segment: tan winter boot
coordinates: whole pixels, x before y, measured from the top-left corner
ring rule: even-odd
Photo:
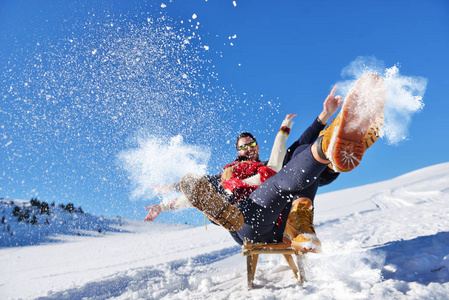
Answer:
[[[379,117],[379,122],[378,122],[370,127],[366,133],[364,137],[364,151],[365,151],[375,143],[380,136],[383,126],[383,119],[384,121],[383,113],[381,113]]]
[[[181,180],[181,188],[188,201],[196,208],[201,211],[212,221],[220,225],[230,231],[237,231],[243,226],[244,222],[243,216],[239,210],[228,202],[221,196],[216,191],[212,185],[205,177],[194,174],[185,174]]]
[[[330,160],[332,168],[338,172],[345,172],[350,171],[359,165],[364,153],[378,138],[383,125],[383,109],[386,99],[386,88],[381,77],[374,74],[367,74],[358,80],[347,96],[340,112],[331,125],[321,132],[318,141],[318,150],[321,157]]]
[[[365,135],[363,140],[364,148],[364,152],[375,143],[380,136],[382,130],[383,124],[383,112],[379,117],[380,122],[378,122],[369,128]],[[322,139],[323,139],[325,134],[326,134],[326,129],[321,131],[319,135],[320,141],[320,145],[322,145]],[[330,169],[335,171],[334,167],[333,166],[330,162],[329,167]],[[332,130],[328,130],[327,133],[332,132]],[[333,121],[329,127],[332,126],[332,125],[334,121]],[[326,158],[322,156],[323,160],[324,159]],[[324,150],[322,150],[322,153],[324,153]],[[323,148],[318,148],[321,149]]]
[[[307,199],[298,203],[293,206],[291,211],[289,214],[283,240],[286,243],[291,243],[292,247],[301,251],[307,252],[320,253],[321,251],[321,243],[316,235],[313,223],[313,208],[311,200]]]

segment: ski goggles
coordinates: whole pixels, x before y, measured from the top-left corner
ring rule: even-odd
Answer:
[[[257,142],[256,141],[252,141],[252,142],[242,145],[238,147],[237,148],[238,151],[243,150],[247,150],[249,146],[250,147],[255,147],[257,146]]]

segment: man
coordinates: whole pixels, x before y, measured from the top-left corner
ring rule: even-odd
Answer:
[[[238,206],[241,201],[245,199],[260,186],[260,184],[280,170],[291,157],[295,150],[313,143],[318,137],[319,133],[323,130],[331,115],[335,113],[342,104],[342,96],[327,97],[323,103],[323,109],[316,119],[312,123],[304,132],[296,142],[295,142],[286,150],[286,141],[293,124],[292,118],[297,114],[290,114],[286,116],[276,137],[271,153],[269,161],[260,161],[259,156],[259,146],[256,139],[251,133],[245,132],[240,134],[237,138],[235,146],[237,150],[237,157],[234,161],[223,168],[219,175],[207,175],[205,177],[213,186],[216,191],[226,198],[226,201],[234,205]],[[185,196],[183,195],[179,197],[171,200],[165,200],[161,203],[145,207],[149,211],[144,221],[152,221],[162,212],[187,208],[192,207]],[[320,174],[319,187],[330,183],[338,177],[339,173],[333,171],[328,167]],[[163,194],[173,191],[181,192],[179,183],[175,183],[167,186],[155,186],[154,188],[158,193]],[[280,214],[276,223],[279,231],[283,219],[287,219],[290,211],[286,211]],[[312,215],[313,220],[313,211],[310,206],[306,206],[304,211]],[[307,199],[299,198],[295,203],[304,202],[308,204]],[[313,224],[310,229],[314,232]],[[336,86],[332,92],[335,92]],[[240,242],[237,237],[237,242]]]
[[[275,139],[269,161],[260,162],[259,157],[259,146],[254,136],[247,132],[240,134],[237,138],[236,145],[237,157],[234,162],[224,167],[220,175],[206,175],[205,177],[214,187],[217,192],[226,197],[227,201],[233,204],[237,204],[241,200],[245,198],[261,184],[261,183],[281,169],[286,151],[286,141],[293,123],[292,119],[297,114],[288,114],[283,121],[280,129]],[[144,221],[152,221],[162,212],[187,208],[192,207],[184,195],[177,198],[169,200],[165,200],[161,203],[144,207],[149,211]],[[173,191],[177,192],[181,192],[179,183],[167,185],[159,185],[153,187],[156,192],[160,194],[165,194]]]
[[[215,222],[229,230],[236,241],[241,244],[246,240],[257,242],[287,242],[300,251],[321,252],[321,244],[316,236],[313,224],[313,201],[320,183],[320,178],[330,165],[336,172],[348,172],[358,166],[366,150],[376,141],[383,122],[383,109],[386,97],[386,89],[381,77],[373,74],[367,74],[358,80],[348,95],[340,112],[332,124],[320,133],[317,141],[310,144],[295,145],[285,159],[285,166],[277,173],[265,181],[235,208],[218,196],[208,183],[201,178],[188,174],[184,176],[181,182],[182,189],[192,205],[204,213]],[[329,108],[324,116],[330,117],[341,104],[341,97],[334,96],[336,85],[324,102]],[[279,218],[288,214],[288,218],[281,219],[278,225]]]

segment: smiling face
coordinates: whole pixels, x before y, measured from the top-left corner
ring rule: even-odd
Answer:
[[[248,159],[249,160],[253,160],[258,161],[259,159],[259,146],[255,140],[253,138],[249,137],[243,137],[238,140],[236,147],[237,145],[238,154],[240,157],[244,157]],[[252,146],[250,144],[254,142],[256,144]],[[244,145],[243,149],[238,149]]]

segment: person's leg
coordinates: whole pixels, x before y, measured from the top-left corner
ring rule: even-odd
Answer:
[[[304,150],[304,147],[308,148],[312,144],[316,141],[321,131],[324,129],[325,125],[324,125],[316,119],[314,121],[291,146],[287,149],[283,164],[284,166],[290,161],[292,157]]]
[[[338,177],[340,173],[334,171],[328,164],[328,167],[323,170],[319,177],[320,178],[320,182],[319,186],[323,186],[327,185],[331,183],[338,178]],[[290,153],[286,157],[284,161],[284,163],[288,163],[292,158],[300,153],[306,149],[310,147],[310,145],[308,145],[302,144],[292,148],[290,148],[294,151]]]
[[[245,201],[240,207],[245,219],[245,221],[241,229],[234,232],[230,232],[233,237],[239,244],[243,244],[243,241],[250,240],[253,242],[274,243],[282,242],[285,228],[291,208],[291,200],[277,216],[276,220],[267,221],[264,216],[260,215],[261,211],[257,211],[258,207],[249,201]]]
[[[244,222],[243,216],[239,209],[227,202],[224,197],[217,192],[212,184],[209,182],[205,176],[189,173],[191,174],[185,174],[181,179],[180,185],[183,193],[192,206],[203,212],[210,220],[230,231],[236,231],[241,228]]]
[[[290,243],[295,248],[304,251],[317,253],[321,252],[321,243],[316,234],[313,221],[314,211],[313,199],[306,197],[301,197],[294,200],[292,208],[288,216],[287,222],[284,233],[283,241],[286,243]]]
[[[292,202],[299,194],[307,194],[308,198],[313,199],[319,184],[319,175],[327,166],[328,161],[323,160],[312,153],[317,153],[315,144],[294,156],[288,164],[276,174],[263,183],[260,187],[253,192],[248,199],[241,204],[239,208],[243,215],[245,221],[243,227],[236,233],[242,240],[247,239],[263,242],[268,242],[273,237],[282,238],[284,224],[278,231],[275,224],[282,213],[286,218],[289,214]]]
[[[320,175],[320,182],[319,186],[325,186],[330,184],[336,180],[339,176],[340,174],[339,172],[335,172],[329,165]]]
[[[214,188],[216,192],[225,198],[228,203],[232,204],[236,202],[234,195],[230,194],[228,194],[225,190],[222,185],[220,176],[218,175],[205,175],[204,177],[209,181]]]

